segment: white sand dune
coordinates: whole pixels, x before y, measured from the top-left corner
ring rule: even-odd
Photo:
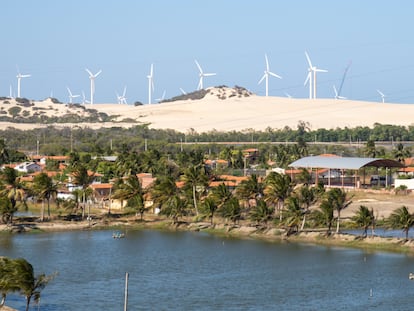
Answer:
[[[276,97],[265,97],[253,95],[228,97],[233,89],[222,89],[213,88],[203,99],[179,101],[157,104],[138,106],[111,104],[101,104],[87,105],[86,108],[95,109],[110,115],[118,115],[117,121],[129,118],[142,123],[149,123],[151,128],[164,129],[172,129],[182,132],[193,130],[199,132],[220,131],[265,130],[266,128],[281,129],[287,126],[295,129],[300,120],[309,123],[311,129],[327,128],[325,129],[364,126],[372,127],[375,123],[407,126],[413,124],[414,104],[396,104],[346,100],[324,99],[300,99]],[[67,105],[39,102],[35,102],[35,106],[42,105],[49,108],[47,115],[61,115],[68,110]],[[93,128],[115,126],[130,127],[134,123],[100,123],[96,124],[86,123],[81,125]],[[11,126],[24,129],[45,126],[40,124],[16,124],[0,122],[0,128]],[[221,92],[219,97],[217,91]]]

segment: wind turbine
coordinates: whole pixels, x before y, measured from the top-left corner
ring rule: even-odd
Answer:
[[[203,89],[203,78],[209,76],[214,76],[217,74],[215,73],[204,73],[199,63],[198,63],[196,59],[195,62],[199,70],[199,78],[200,76],[199,83],[197,89],[199,90]]]
[[[84,91],[82,91],[82,99],[83,97],[82,104],[85,105],[87,103],[91,103],[87,100],[86,99]]]
[[[9,97],[10,99],[14,99],[13,93],[12,90],[12,86],[10,83],[9,90]]]
[[[151,104],[151,96],[153,91],[154,91],[153,74],[153,64],[151,64],[150,73],[147,77],[148,79],[148,104]]]
[[[381,97],[382,99],[382,103],[385,103],[385,99],[386,95],[381,92],[381,91],[377,89],[377,91]]]
[[[181,87],[179,88],[182,94],[183,95],[187,95],[187,92],[183,89]]]
[[[289,93],[285,92],[284,94],[285,94],[287,98],[291,99],[292,97]]]
[[[18,73],[16,77],[17,77],[17,97],[20,98],[21,96],[21,79],[23,78],[27,78],[32,76],[29,74],[21,74],[18,70]]]
[[[336,85],[333,85],[333,89],[335,94],[335,97],[333,98],[338,99],[347,99],[346,97],[340,96],[339,95],[337,90],[335,86]]]
[[[268,85],[269,75],[277,78],[282,79],[282,77],[270,71],[269,66],[268,58],[266,54],[265,55],[266,67],[264,71],[264,75],[262,77],[259,81],[258,84],[260,84],[264,79],[266,83],[266,98],[268,95]]]
[[[317,68],[317,67],[312,65],[310,58],[307,52],[305,50],[305,55],[307,59],[309,66],[308,71],[308,75],[306,79],[304,85],[305,83],[305,86],[309,79],[310,97],[308,98],[312,99],[310,98],[316,99],[316,92],[317,88],[316,77],[316,72],[329,72],[326,70]]]
[[[69,95],[69,103],[72,103],[73,99],[78,97],[81,95],[73,95],[70,89],[69,88],[68,86],[67,88]]]
[[[117,93],[118,104],[127,104],[126,97],[126,92],[127,88],[125,85],[123,93],[121,96]]]
[[[99,70],[96,74],[92,74],[92,73],[89,69],[85,68],[86,72],[89,74],[90,84],[90,104],[92,105],[94,102],[95,84],[95,79],[102,71],[103,70]]]
[[[161,98],[155,99],[159,102],[160,102],[164,100],[165,99],[166,91],[167,90],[164,90]]]

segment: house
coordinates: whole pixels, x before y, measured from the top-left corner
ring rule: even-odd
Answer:
[[[27,173],[40,172],[42,169],[41,165],[38,164],[34,162],[24,162],[19,164],[18,164],[13,168],[16,170],[20,172]]]

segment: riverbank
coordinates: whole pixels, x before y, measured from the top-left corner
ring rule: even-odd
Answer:
[[[377,251],[386,251],[410,254],[414,256],[414,240],[410,239],[406,240],[402,238],[390,237],[370,236],[363,238],[356,235],[340,233],[340,234],[333,233],[327,237],[325,229],[307,230],[287,236],[285,229],[255,226],[249,223],[236,224],[218,223],[211,225],[210,222],[195,222],[190,218],[184,219],[176,224],[172,223],[171,219],[152,215],[147,215],[142,222],[135,217],[125,217],[118,219],[112,219],[104,218],[91,221],[66,221],[58,220],[45,222],[27,221],[20,221],[18,218],[13,225],[0,225],[0,232],[16,234],[19,233],[42,232],[59,232],[85,230],[108,230],[112,229],[118,231],[154,229],[152,230],[183,231],[206,232],[216,235],[227,237],[246,239],[254,239],[278,242],[306,243],[310,244],[330,246],[347,247]]]

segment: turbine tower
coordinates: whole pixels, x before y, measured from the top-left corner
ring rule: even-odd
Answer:
[[[310,58],[307,52],[305,50],[305,55],[307,59],[309,66],[308,71],[308,75],[305,81],[305,86],[309,79],[310,97],[308,98],[312,99],[310,98],[316,99],[316,92],[317,88],[316,77],[316,72],[329,72],[326,70],[317,68],[317,67],[312,65]]]
[[[89,74],[90,84],[90,103],[91,105],[94,104],[94,100],[95,86],[95,79],[102,71],[103,70],[99,70],[96,74],[92,74],[92,73],[89,69],[85,68],[86,72]]]
[[[150,74],[147,76],[148,80],[148,104],[151,104],[151,97],[152,93],[154,90],[153,73],[153,64],[151,64],[150,70]]]
[[[270,71],[269,66],[268,58],[266,54],[265,55],[266,67],[264,71],[264,75],[262,77],[259,81],[258,84],[259,84],[264,80],[265,80],[266,86],[266,97],[268,97],[268,85],[269,75],[277,78],[282,79],[282,77]]]
[[[32,76],[29,74],[21,74],[18,70],[18,73],[16,77],[17,77],[17,97],[20,98],[21,98],[21,79],[23,78],[27,78]]]
[[[199,63],[198,63],[196,59],[195,62],[199,70],[199,83],[197,89],[199,90],[203,89],[203,78],[209,76],[214,76],[217,74],[215,73],[204,73]]]
[[[74,98],[76,98],[80,96],[81,95],[73,95],[69,87],[67,87],[67,88],[69,95],[69,103],[72,104]]]
[[[381,96],[382,102],[383,103],[385,103],[385,99],[386,95],[384,94],[379,90],[377,90],[378,94]]]

